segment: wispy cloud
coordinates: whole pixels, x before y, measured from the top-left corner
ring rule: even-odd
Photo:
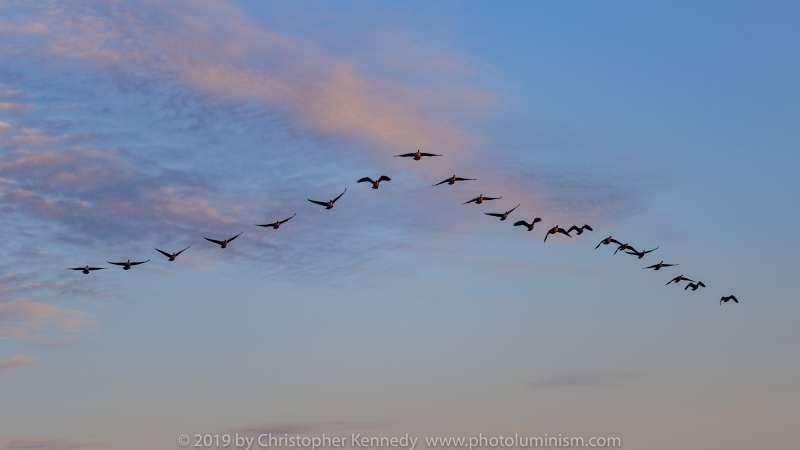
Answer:
[[[29,112],[35,109],[35,106],[30,104],[14,103],[0,102],[0,112],[12,114]]]
[[[18,355],[7,359],[0,360],[0,373],[13,369],[18,368],[26,367],[30,366],[34,364],[35,358],[31,356],[26,356]]]
[[[80,332],[93,322],[92,317],[87,313],[79,311],[65,309],[23,298],[0,303],[0,338],[27,339],[48,335],[54,332],[61,333],[69,336]]]
[[[607,388],[615,387],[635,380],[641,378],[642,374],[634,371],[627,371],[614,370],[598,373],[559,373],[528,384],[530,387],[538,389],[553,389],[574,387]]]
[[[63,439],[48,439],[22,438],[0,437],[0,449],[7,450],[26,450],[30,449],[47,450],[74,450],[89,449],[106,448],[106,444],[91,442],[85,442]]]

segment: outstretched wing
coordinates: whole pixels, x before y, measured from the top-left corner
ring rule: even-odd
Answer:
[[[357,181],[359,183],[366,182],[373,183],[374,185],[374,181],[369,177],[363,177]]]
[[[579,227],[575,226],[574,224],[568,231],[568,232],[572,232],[573,230],[580,231]]]
[[[654,265],[653,265],[643,268],[644,269],[649,269],[654,268],[658,266],[658,264]]]
[[[502,199],[502,197],[493,198],[491,197],[483,197],[483,200],[489,200]]]
[[[526,221],[522,220],[521,220],[514,223],[514,226],[530,226]]]
[[[623,243],[621,243],[621,242],[617,240],[612,238],[611,240],[610,238],[610,242],[611,242],[615,243],[619,245],[623,245]]]
[[[449,178],[447,179],[446,179],[440,182],[433,185],[431,186],[437,186],[448,182],[452,179]]]
[[[87,269],[91,271],[96,270],[102,270],[106,268],[94,267],[90,267]]]
[[[608,238],[601,240],[601,242],[597,245],[595,249],[599,248],[599,246],[604,244],[608,239],[610,243],[612,241],[611,236],[608,237]]]
[[[130,264],[131,266],[136,265],[142,264],[150,261],[149,258],[148,260],[139,262],[131,262]]]
[[[296,216],[296,212],[295,214],[292,214],[294,215],[284,220],[277,222],[280,224],[282,224],[289,221],[290,220],[295,216]]]
[[[167,257],[172,257],[172,255],[159,249],[155,248],[157,251]]]
[[[586,224],[581,228],[591,231],[595,231],[587,224]]]
[[[495,217],[503,217],[503,214],[495,213],[484,213],[484,214]]]
[[[702,281],[698,281],[700,282],[697,282],[698,287],[699,286],[706,287],[704,283]]]
[[[650,250],[644,251],[644,254],[646,254],[654,251],[658,249],[661,246],[659,246],[655,248]]]
[[[462,203],[462,205],[470,203],[475,202],[478,200],[478,197],[475,198],[466,202]]]
[[[437,156],[443,156],[441,155],[429,153],[420,153],[420,156],[426,156],[430,157]]]
[[[392,179],[385,175],[381,175],[379,179],[378,178],[378,182],[383,181],[392,181],[390,180]]]
[[[78,267],[76,268],[68,268],[68,270],[84,270],[84,267]]]
[[[191,246],[187,246],[186,248],[180,251],[175,254],[176,257],[182,253],[184,251],[190,247]],[[162,252],[163,253],[166,255],[166,253]],[[166,256],[171,256],[169,255],[168,255]]]
[[[675,266],[680,264],[675,263],[677,264],[662,264],[662,267]]]
[[[416,156],[416,152],[412,152],[414,153],[409,153],[405,154],[395,155],[395,157],[412,157]]]
[[[735,296],[731,295],[729,298],[733,300],[737,303],[739,303]]]
[[[510,214],[512,212],[520,206],[520,204],[519,204],[510,210],[506,212],[506,214]]]
[[[203,238],[211,242],[215,243],[219,245],[223,245],[223,242],[218,240],[211,239],[209,238],[205,237]]]
[[[560,233],[566,235],[571,238],[572,237],[569,233],[569,232],[563,229],[559,228],[558,231]]]
[[[276,223],[283,223],[281,222],[273,222],[275,223],[265,224],[256,224],[257,226],[264,227],[274,227]]]
[[[122,262],[114,262],[106,261],[110,264],[121,266],[124,266],[128,263]]]
[[[233,237],[228,239],[228,240],[226,241],[231,242],[241,235],[244,232],[240,232],[240,233]]]
[[[462,181],[471,180],[475,180],[477,179],[473,179],[457,177],[456,176],[455,181]]]
[[[309,201],[316,204],[323,206],[328,206],[328,202],[317,201],[309,199],[307,200]]]
[[[331,201],[331,203],[335,203],[338,199],[342,197],[346,191],[346,189],[345,189],[342,194],[341,194]]]

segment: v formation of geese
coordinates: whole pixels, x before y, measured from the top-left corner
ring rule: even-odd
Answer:
[[[614,254],[620,252],[636,256],[640,260],[646,255],[657,250],[658,246],[650,250],[637,251],[634,247],[627,243],[623,243],[609,235],[597,244],[596,249],[603,245],[617,244]],[[551,228],[545,233],[544,242],[552,235],[562,234],[572,239],[573,230],[578,237],[586,231],[594,231],[590,225],[585,224],[581,226],[573,225],[568,230],[557,225]],[[695,291],[706,286],[702,281],[695,281],[680,275],[668,281],[666,285],[683,281],[689,282],[683,289]],[[443,155],[422,152],[418,150],[415,152],[397,155],[395,157],[411,158],[416,161],[420,161],[424,157],[439,157]],[[360,179],[356,183],[370,182],[372,189],[379,189],[380,183],[386,181],[391,181],[390,177],[382,174],[376,181],[367,176]],[[309,199],[308,201],[317,205],[324,206],[326,210],[332,209],[337,201],[347,192],[346,187],[342,193],[327,202]],[[467,178],[454,175],[431,186],[438,186],[444,184],[453,185],[458,181],[475,181],[477,178]],[[125,270],[129,270],[134,266],[146,263],[151,260],[139,261],[128,260],[124,262],[116,262],[106,261],[110,264],[120,266]],[[240,233],[227,239],[219,240],[204,237],[205,240],[218,245],[224,249],[244,232]],[[256,226],[276,229],[296,216],[296,213],[288,218],[265,224],[256,224]],[[524,220],[516,221],[513,226],[525,226],[528,232],[534,230],[536,223],[541,222],[541,218],[535,217],[530,224]],[[499,218],[503,222],[521,205],[520,204],[502,213],[483,213],[486,215]],[[465,202],[461,205],[472,203],[479,205],[485,201],[498,200],[503,197],[487,197],[481,195]],[[158,252],[167,257],[170,262],[175,261],[178,256],[191,247],[187,247],[177,252],[171,253],[155,248]],[[641,268],[657,271],[664,268],[680,265],[676,263],[665,263],[662,259],[660,263]],[[80,271],[84,274],[105,269],[104,267],[92,267],[88,265],[82,267],[73,267],[67,269]],[[719,305],[732,301],[739,303],[735,295],[721,297]]]

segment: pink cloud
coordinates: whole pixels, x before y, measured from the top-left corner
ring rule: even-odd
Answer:
[[[0,338],[10,338],[14,339],[35,338],[48,331],[58,331],[69,334],[75,334],[86,328],[92,321],[91,316],[86,313],[74,310],[69,310],[23,298],[12,301],[0,303]]]
[[[7,450],[25,450],[29,449],[46,450],[75,450],[103,448],[107,445],[99,443],[75,441],[64,439],[48,439],[20,438],[0,437],[0,449]]]
[[[17,368],[27,367],[33,365],[35,358],[30,356],[24,356],[19,355],[6,359],[0,361],[0,373],[9,370]]]
[[[23,113],[31,111],[35,109],[35,106],[30,104],[14,103],[10,103],[0,102],[0,112],[7,113]]]

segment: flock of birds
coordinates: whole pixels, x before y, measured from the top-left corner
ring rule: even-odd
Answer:
[[[641,259],[647,254],[656,250],[660,247],[648,250],[638,251],[628,243],[622,243],[609,235],[594,248],[598,249],[601,245],[618,245],[614,253],[623,252]],[[580,227],[573,224],[568,230],[557,225],[551,228],[545,234],[544,241],[545,243],[550,235],[562,234],[572,239],[573,230],[578,237],[586,231],[594,231],[590,225],[586,224]],[[683,289],[695,291],[700,288],[706,287],[702,281],[696,281],[680,275],[665,283],[668,285],[685,281],[689,282]],[[369,177],[364,177],[358,180],[357,183],[370,183],[373,189],[379,189],[380,183],[392,180],[388,176],[382,175],[375,180]],[[394,156],[399,157],[410,157],[417,161],[425,157],[443,156],[419,151]],[[309,199],[309,202],[332,209],[334,204],[347,192],[346,188],[342,193],[327,202]],[[474,181],[476,178],[465,178],[454,175],[432,186],[438,186],[444,184],[453,185],[458,181]],[[121,266],[124,270],[128,270],[135,266],[149,262],[149,259],[145,261],[107,262],[113,265]],[[218,245],[223,249],[243,233],[242,232],[227,239],[219,240],[203,237],[208,241]],[[541,222],[542,218],[536,217],[529,223],[524,220],[520,220],[514,223],[514,226],[525,226],[529,232],[533,230],[536,223]],[[502,197],[486,197],[482,194],[461,204],[465,205],[470,203],[481,204],[485,201],[502,199]],[[504,222],[513,211],[521,205],[519,204],[513,208],[502,213],[483,213],[488,216],[497,217]],[[155,250],[167,257],[169,261],[175,261],[178,256],[191,247],[187,247],[172,254],[157,248]],[[261,227],[269,227],[276,229],[296,216],[296,212],[291,217],[268,224],[255,224]],[[663,268],[680,265],[662,262],[642,268],[658,271]],[[106,269],[102,267],[92,267],[88,265],[84,267],[68,268],[87,274],[93,271]],[[720,297],[720,305],[731,300],[738,304],[738,300],[734,295]]]

